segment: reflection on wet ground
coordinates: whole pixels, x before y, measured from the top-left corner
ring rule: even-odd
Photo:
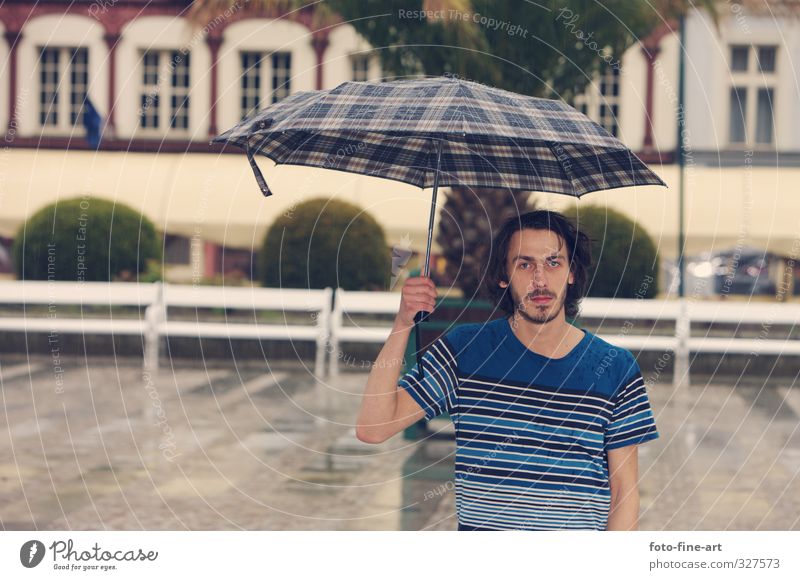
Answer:
[[[420,441],[406,441],[400,435],[377,447],[359,442],[352,428],[367,374],[343,372],[334,382],[317,383],[303,365],[178,364],[162,369],[157,378],[142,374],[140,359],[93,359],[62,364],[63,376],[57,378],[49,358],[22,359],[4,355],[0,362],[3,413],[0,434],[0,523],[3,529],[78,529],[455,530],[455,495],[452,484],[454,443],[448,420],[433,421],[432,434]],[[641,529],[664,530],[800,530],[800,389],[786,382],[766,384],[763,388],[697,381],[687,393],[676,394],[670,384],[655,384],[649,390],[662,438],[640,446]]]

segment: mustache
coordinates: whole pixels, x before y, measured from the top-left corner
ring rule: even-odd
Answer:
[[[529,299],[533,299],[539,297],[544,297],[555,298],[555,294],[554,294],[547,292],[535,292],[537,293],[528,294],[527,297]]]

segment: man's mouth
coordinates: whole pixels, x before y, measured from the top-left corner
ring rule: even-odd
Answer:
[[[549,296],[538,295],[538,296],[529,297],[532,302],[537,305],[550,303],[549,302],[553,299],[551,298],[553,297]]]

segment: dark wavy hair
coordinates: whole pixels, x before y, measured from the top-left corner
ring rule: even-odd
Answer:
[[[569,261],[570,269],[574,276],[574,282],[568,286],[565,301],[565,316],[574,319],[579,312],[579,302],[585,295],[588,288],[588,273],[591,263],[591,242],[588,236],[577,229],[572,222],[560,213],[546,210],[537,210],[509,219],[502,227],[494,239],[487,272],[486,282],[489,294],[500,309],[510,315],[514,313],[515,305],[509,286],[503,289],[499,285],[500,281],[508,282],[507,261],[510,241],[515,232],[525,229],[549,230],[558,235],[567,246],[567,257]]]

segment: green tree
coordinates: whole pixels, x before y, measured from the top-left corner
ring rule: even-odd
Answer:
[[[119,278],[133,281],[141,272],[152,278],[154,265],[162,260],[159,238],[152,222],[133,209],[125,205],[98,198],[80,197],[53,203],[39,210],[22,225],[16,236],[13,251],[17,279],[36,280],[89,281],[113,281]]]
[[[342,288],[348,290],[375,290],[384,291],[388,289],[391,266],[391,257],[382,228],[372,216],[355,205],[343,201],[318,198],[300,204],[285,213],[276,220],[266,234],[258,262],[259,268],[258,277],[264,286],[286,288]]]
[[[590,286],[587,295],[592,297],[645,298],[655,298],[658,290],[659,268],[659,259],[656,246],[649,234],[633,220],[618,211],[603,206],[579,204],[564,212],[592,241],[592,266],[589,273]]]

